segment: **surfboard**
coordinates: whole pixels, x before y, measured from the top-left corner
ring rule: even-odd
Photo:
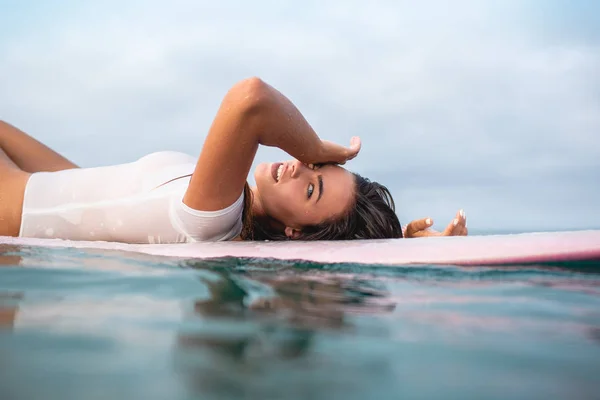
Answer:
[[[178,244],[128,244],[105,242],[68,241],[53,239],[39,239],[0,237],[0,245],[33,246],[103,249],[142,253],[152,255],[190,259],[203,259],[229,257],[277,259],[282,260],[299,260],[320,263],[347,263],[389,265],[427,264],[482,265],[547,263],[580,260],[591,260],[600,261],[600,230],[532,233],[505,235],[457,237],[440,237],[413,239],[367,240],[358,241],[276,242],[210,242]]]

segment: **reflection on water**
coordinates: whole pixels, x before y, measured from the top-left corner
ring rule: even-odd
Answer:
[[[292,389],[300,382],[292,376],[274,378],[269,377],[295,365],[292,372],[303,362],[311,362],[319,332],[336,331],[351,332],[353,324],[349,316],[360,313],[371,314],[392,312],[395,306],[387,300],[383,291],[361,284],[361,280],[338,277],[327,277],[305,273],[301,276],[260,272],[233,272],[195,263],[194,270],[210,269],[221,275],[219,280],[200,278],[209,288],[211,295],[208,299],[195,301],[191,314],[186,316],[184,328],[178,336],[177,363],[178,369],[190,390],[199,395],[210,393],[238,398],[299,397]],[[212,324],[202,324],[207,318]]]
[[[386,398],[593,398],[600,388],[595,373],[600,365],[600,265],[589,262],[541,266],[528,265],[493,268],[438,266],[398,267],[335,265],[244,259],[185,261],[117,252],[1,246],[0,257],[0,398],[135,398],[206,399],[238,398],[343,399]]]

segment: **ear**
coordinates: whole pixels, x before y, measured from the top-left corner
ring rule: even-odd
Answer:
[[[289,227],[286,227],[284,233],[285,231],[285,235],[290,239],[297,239],[299,238],[301,234],[301,230]]]

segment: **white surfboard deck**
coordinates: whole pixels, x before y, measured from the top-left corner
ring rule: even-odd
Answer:
[[[105,242],[68,241],[55,239],[37,239],[0,237],[0,245],[34,246],[103,249],[136,252],[160,256],[201,259],[227,257],[264,258],[287,260],[301,260],[322,263],[349,263],[391,265],[424,264],[480,265],[521,264],[583,260],[600,260],[600,230],[584,231],[535,233],[487,236],[449,237],[353,241],[281,242],[211,242],[180,244],[128,244]]]

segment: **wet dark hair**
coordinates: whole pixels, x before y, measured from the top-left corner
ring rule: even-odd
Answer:
[[[376,182],[372,182],[353,172],[355,184],[355,200],[349,211],[343,216],[314,225],[303,227],[297,240],[341,240],[402,238],[402,231],[400,222],[395,212],[395,204],[389,190],[384,186]],[[247,183],[244,189],[245,201],[243,215],[243,227],[241,235],[242,240],[289,240],[285,233],[277,230],[253,217],[252,212],[252,192]]]

